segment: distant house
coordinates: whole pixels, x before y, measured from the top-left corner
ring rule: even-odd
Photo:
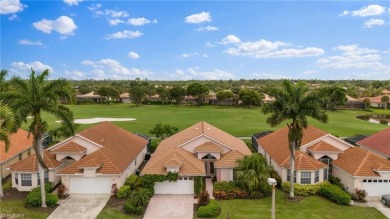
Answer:
[[[347,100],[345,104],[341,106],[336,106],[336,108],[347,109],[364,109],[365,105],[363,101],[352,97],[348,95],[346,95],[346,98]]]
[[[390,99],[390,94],[385,94],[387,95],[382,95],[374,97],[368,97],[368,98],[370,101],[370,105],[371,107],[380,108],[388,108],[386,109],[390,108],[390,102],[382,102],[382,97],[384,96],[388,96]],[[359,99],[364,100],[366,97],[362,98]]]
[[[150,102],[157,102],[161,101],[160,95],[158,94],[154,94],[156,95],[149,96],[148,99]]]
[[[390,128],[387,128],[383,130],[363,139],[357,142],[356,144],[360,147],[373,152],[390,160]]]
[[[79,133],[45,150],[44,155],[45,162],[48,166],[49,170],[45,175],[45,180],[57,184],[60,180],[65,185],[67,194],[78,193],[94,194],[97,193],[110,193],[114,184],[118,188],[124,184],[126,178],[137,170],[143,161],[146,153],[149,142],[145,138],[127,131],[109,122],[103,122]],[[36,156],[32,155],[14,164],[9,167],[12,173],[12,187],[16,188],[20,191],[28,191],[38,185],[38,162]]]
[[[334,136],[312,126],[308,126],[304,131],[301,146],[296,152],[295,157],[295,168],[294,181],[299,184],[315,184],[329,179],[329,176],[334,176],[340,178],[347,191],[351,193],[355,192],[355,189],[365,189],[369,196],[380,196],[383,194],[390,193],[390,160],[387,160],[374,153],[361,148],[358,148]],[[283,181],[289,181],[291,176],[289,171],[290,163],[290,156],[288,138],[288,128],[284,127],[272,133],[266,135],[262,135],[257,139],[258,147],[258,152],[266,158],[268,163],[274,167],[275,171],[279,174]]]
[[[33,139],[31,135],[30,137],[28,132],[22,129],[18,129],[17,133],[12,134],[9,136],[11,144],[8,151],[5,153],[5,143],[2,141],[0,141],[0,177],[5,178],[10,174],[10,170],[7,169],[9,166],[35,153],[33,149]]]
[[[76,95],[76,99],[81,100],[79,101],[91,100],[95,102],[95,103],[99,103],[102,102],[102,98],[101,96],[94,93],[95,92],[91,92],[86,94],[80,95]]]
[[[384,90],[380,92],[384,95],[390,95],[390,90],[384,89]]]
[[[263,93],[264,97],[261,101],[262,104],[264,104],[272,102],[276,99],[275,98],[269,95],[264,93],[264,95]]]
[[[120,94],[120,101],[123,103],[131,103],[131,101],[130,96],[128,92],[127,92]]]
[[[162,141],[159,145],[149,161],[141,172],[142,175],[147,174],[161,174],[165,175],[169,172],[177,172],[180,179],[176,182],[164,182],[155,184],[155,194],[194,194],[194,176],[212,177],[216,177],[217,181],[229,181],[233,180],[233,169],[238,166],[237,160],[242,158],[246,155],[250,155],[251,151],[243,141],[205,122],[200,122]]]

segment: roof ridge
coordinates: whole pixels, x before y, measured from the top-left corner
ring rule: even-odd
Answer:
[[[51,166],[54,166],[48,157],[48,155],[44,152],[46,151],[43,151],[44,159],[46,158],[48,162]]]
[[[118,170],[117,166],[112,163],[112,162],[106,155],[102,150],[97,150],[107,159],[105,160],[109,160],[108,161],[114,168],[116,170],[120,173],[122,173],[122,172]]]
[[[356,173],[359,172],[361,168],[366,162],[369,156],[370,156],[370,152],[369,151],[365,151],[367,152],[362,160],[354,172],[354,174],[358,174]]]

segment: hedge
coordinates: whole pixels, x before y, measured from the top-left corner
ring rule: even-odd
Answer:
[[[132,188],[128,185],[124,185],[118,190],[117,194],[117,198],[125,199],[129,197],[131,189]]]
[[[203,181],[201,176],[195,176],[194,179],[194,193],[195,195],[199,195],[203,188]]]
[[[317,194],[322,185],[329,184],[329,182],[325,181],[320,183],[314,184],[294,184],[294,194],[298,196],[304,196],[313,195]],[[290,190],[290,182],[286,181],[284,182],[283,182],[281,187],[284,192],[289,192]]]
[[[351,200],[351,195],[346,192],[336,185],[330,184],[325,184],[321,186],[318,192],[319,195],[323,196],[328,199],[339,204],[348,205],[350,204]]]
[[[208,204],[209,205],[199,207],[198,210],[198,217],[203,218],[212,218],[217,217],[220,213],[220,208],[216,201],[214,200],[210,200]]]
[[[143,206],[138,206],[132,199],[128,199],[128,200],[125,205],[124,208],[127,213],[138,215],[142,215],[144,213],[144,209]]]
[[[27,196],[26,201],[26,205],[29,206],[36,207],[40,207],[42,204],[41,200],[41,196],[40,187],[39,187],[32,189]],[[56,205],[58,201],[58,196],[47,192],[47,187],[46,190],[46,202],[47,206],[51,207]]]

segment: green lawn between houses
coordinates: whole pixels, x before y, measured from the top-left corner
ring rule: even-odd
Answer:
[[[13,218],[34,219],[44,219],[48,217],[49,213],[44,212],[31,209],[25,208],[25,200],[6,200],[8,201],[1,200],[0,207],[0,216],[2,219],[4,215],[8,216],[8,218]]]
[[[266,119],[269,115],[263,115],[260,108],[247,108],[216,106],[203,106],[199,107],[182,105],[178,107],[171,105],[166,106],[154,105],[142,105],[138,107],[132,104],[96,104],[92,105],[67,105],[74,113],[75,118],[113,117],[120,118],[135,118],[135,121],[119,122],[112,122],[130,131],[150,135],[149,131],[158,123],[170,124],[177,127],[181,130],[190,126],[200,121],[205,121],[237,137],[248,137],[255,133],[268,130],[275,130],[287,124],[283,123],[277,127],[271,127],[266,123]],[[329,119],[329,123],[323,124],[310,119],[308,123],[335,135],[343,137],[359,134],[372,134],[389,126],[367,122],[356,118],[357,115],[369,113],[361,110],[341,110],[339,111],[328,111]],[[55,123],[55,119],[52,115],[43,114],[43,119],[49,123],[49,129],[59,125]],[[77,131],[80,131],[92,126],[93,124],[81,125]],[[390,114],[390,110],[375,110],[376,113],[385,113]],[[26,124],[24,128],[29,127]]]

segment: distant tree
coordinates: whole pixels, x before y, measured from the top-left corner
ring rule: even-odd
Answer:
[[[244,89],[239,92],[239,97],[241,101],[242,101],[244,106],[246,105],[250,106],[248,107],[250,108],[252,104],[258,104],[260,101],[260,96],[257,92],[253,90]]]
[[[150,130],[149,132],[154,135],[158,138],[165,139],[167,137],[171,136],[176,133],[178,132],[178,128],[167,124],[163,125],[162,123],[158,123],[160,124],[156,124],[154,129]]]
[[[180,87],[174,87],[169,90],[169,97],[170,99],[175,101],[177,106],[181,103],[184,98],[186,94],[186,90],[184,88]]]
[[[226,106],[228,101],[229,100],[233,99],[234,95],[233,92],[229,91],[218,91],[216,95],[217,99],[217,100],[222,102],[223,100],[225,103]]]
[[[106,99],[108,105],[109,103],[110,105],[110,99],[112,98],[117,99],[115,98],[119,98],[120,93],[117,89],[110,86],[103,86],[97,89],[97,94]]]
[[[198,107],[202,104],[203,104],[206,98],[208,97],[209,93],[209,89],[205,86],[199,83],[191,83],[187,88],[187,95],[189,95],[194,97]]]
[[[129,95],[130,93],[131,100],[135,102],[137,106],[143,102],[147,95],[147,94],[149,87],[147,82],[142,82],[138,79],[134,80],[136,81],[131,81],[130,84]]]
[[[335,110],[337,105],[343,105],[345,104],[347,100],[346,95],[346,90],[338,86],[333,85],[333,86],[328,87],[320,88],[319,93],[324,103],[326,108],[331,110]]]
[[[169,90],[164,87],[158,87],[156,90],[156,91],[159,95],[161,102],[162,106],[164,106],[164,103],[168,100],[169,96]]]
[[[234,94],[238,95],[241,89],[239,88],[241,87],[236,86],[238,87],[233,87],[231,90],[233,93]]]
[[[381,97],[381,102],[385,103],[385,109],[387,109],[387,104],[389,101],[389,96],[385,95]]]
[[[5,79],[8,73],[8,71],[3,69],[2,71],[1,69],[0,76],[0,93],[6,91],[8,87],[8,83],[7,83],[6,79]]]
[[[82,84],[78,86],[78,93],[82,94],[86,94],[92,92],[94,90],[93,87],[86,84]]]
[[[370,99],[369,98],[365,98],[363,101],[365,108],[365,110],[367,110],[371,103]]]

